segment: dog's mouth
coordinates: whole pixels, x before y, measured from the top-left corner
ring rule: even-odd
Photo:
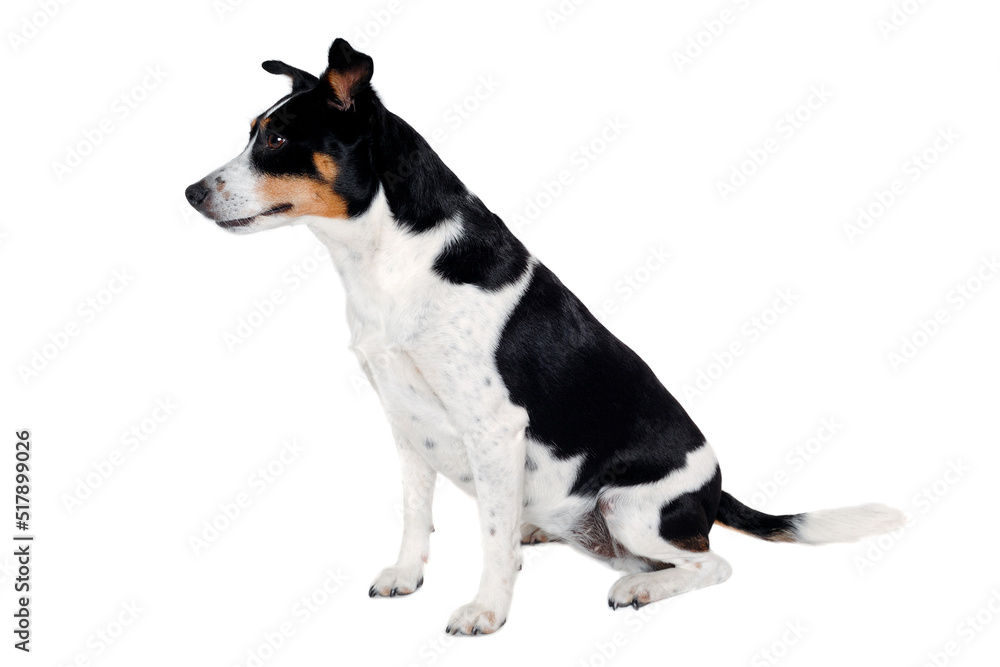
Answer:
[[[254,216],[244,218],[240,218],[221,221],[217,221],[217,225],[227,229],[244,226],[250,223],[260,217],[264,217],[274,215],[288,211],[294,206],[290,203],[283,203],[267,210]]]

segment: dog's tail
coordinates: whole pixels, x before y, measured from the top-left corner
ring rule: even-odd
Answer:
[[[875,503],[789,515],[771,515],[760,512],[745,505],[723,490],[715,523],[768,541],[805,543],[813,545],[843,542],[854,542],[864,537],[885,533],[903,526],[906,518],[901,511],[884,505]]]

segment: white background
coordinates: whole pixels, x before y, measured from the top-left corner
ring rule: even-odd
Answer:
[[[3,216],[0,220],[3,543],[14,533],[11,509],[15,430],[32,429],[34,558],[32,654],[13,651],[13,547],[2,547],[2,664],[69,665],[985,665],[998,651],[1000,573],[995,570],[999,281],[983,262],[1000,252],[996,210],[1000,7],[987,1],[905,3],[911,13],[894,15],[891,1],[641,3],[591,0],[556,22],[556,2],[7,2],[3,5]],[[264,74],[258,63],[274,57],[319,73],[333,37],[344,36],[375,59],[375,84],[387,106],[428,136],[463,181],[508,222],[521,218],[518,234],[595,311],[609,302],[608,326],[649,362],[683,402],[720,454],[726,489],[776,514],[880,500],[908,511],[914,522],[903,533],[876,541],[818,548],[766,543],[717,529],[712,546],[734,567],[727,584],[653,605],[642,612],[609,610],[605,595],[617,574],[557,545],[531,550],[514,595],[509,622],[499,634],[469,640],[442,635],[450,612],[474,594],[480,572],[479,538],[473,502],[443,481],[435,501],[436,531],[424,587],[408,599],[369,600],[370,579],[395,558],[402,522],[394,447],[376,399],[348,351],[342,289],[329,263],[312,260],[318,243],[303,227],[237,238],[192,213],[183,200],[184,188],[237,153],[246,139],[247,122],[288,90],[285,78]],[[190,540],[245,492],[251,504],[197,555]],[[252,477],[294,439],[302,450],[261,492]],[[902,190],[862,234],[850,237],[860,206],[876,211],[898,178]],[[239,344],[226,344],[244,319],[260,324]],[[285,623],[294,631],[275,652],[264,644]],[[267,318],[252,314],[277,289],[281,300]],[[718,183],[753,172],[723,201]],[[769,310],[782,289],[793,305],[777,315]],[[319,602],[307,618],[296,605],[313,595]],[[562,170],[570,179],[555,197],[548,195]],[[155,422],[158,399],[178,406]],[[670,253],[667,263],[650,262],[653,250]],[[56,165],[86,152],[67,173]]]

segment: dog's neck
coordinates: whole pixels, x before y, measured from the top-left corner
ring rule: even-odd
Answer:
[[[372,167],[380,189],[385,196],[390,208],[399,224],[414,232],[422,232],[454,217],[458,208],[470,195],[468,189],[446,165],[423,137],[406,122],[386,109],[376,97],[373,118],[373,134],[371,148]]]
[[[327,248],[344,285],[353,328],[355,318],[371,322],[388,318],[403,318],[430,297],[434,287],[428,282],[436,258],[444,247],[459,233],[460,223],[456,220],[444,221],[423,232],[415,232],[396,218],[384,192],[379,188],[366,212],[350,219],[308,218],[306,224]]]

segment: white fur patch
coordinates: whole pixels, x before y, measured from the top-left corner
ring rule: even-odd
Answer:
[[[381,190],[363,215],[346,221],[314,217],[304,220],[328,249],[345,286],[351,345],[383,404],[402,452],[417,452],[427,466],[445,475],[478,499],[485,567],[476,599],[453,614],[450,626],[453,633],[494,632],[506,619],[520,556],[520,530],[525,468],[527,412],[512,403],[495,362],[495,351],[506,322],[531,280],[534,262],[515,283],[496,291],[446,281],[434,271],[434,262],[444,248],[461,233],[461,220],[446,221],[422,233],[412,233],[395,221]],[[417,570],[414,556],[427,531],[411,527],[429,515],[429,507],[404,516],[403,561],[375,582],[384,588],[397,579],[398,568],[403,567],[411,580]],[[429,494],[420,501],[429,504]]]
[[[252,140],[242,153],[208,175],[204,180],[211,192],[209,196],[211,203],[210,212],[214,220],[225,221],[254,217],[265,211],[268,206],[258,197],[257,190],[259,177],[252,169],[250,159],[253,142]],[[259,226],[260,218],[246,226],[230,228],[235,232],[244,233],[268,228]],[[270,221],[272,227],[275,221]]]
[[[529,439],[527,450],[527,470],[525,474],[525,497],[527,501],[523,514],[523,521],[535,525],[551,536],[569,538],[582,519],[594,506],[593,498],[570,495],[570,491],[575,483],[582,460],[582,455],[563,460],[556,458],[548,446]]]
[[[677,567],[648,572],[629,574],[616,581],[608,593],[609,605],[614,609],[630,606],[637,608],[649,603],[708,586],[724,582],[730,577],[732,570],[728,562],[712,552],[705,552],[695,561],[680,563]]]
[[[872,503],[857,506],[813,511],[802,515],[794,529],[796,541],[814,545],[843,542],[853,542],[865,537],[884,533],[902,527],[905,521],[905,515],[899,510],[882,504]]]

